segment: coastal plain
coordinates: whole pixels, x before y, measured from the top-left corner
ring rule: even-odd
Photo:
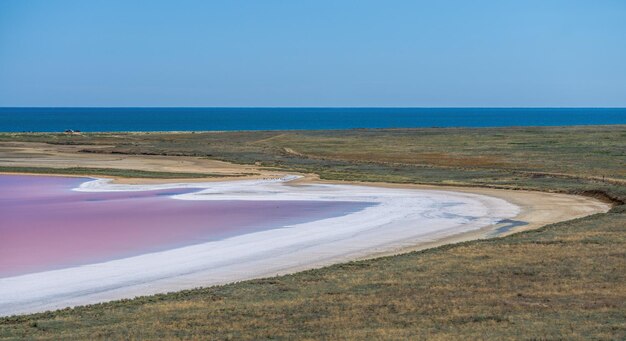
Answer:
[[[112,176],[120,183],[169,182],[180,179],[202,181],[222,176],[260,178],[290,173],[305,174],[305,182],[319,177],[322,181],[363,182],[387,186],[441,186],[454,191],[480,191],[537,204],[534,228],[560,220],[576,219],[501,238],[466,242],[421,251],[336,265],[286,276],[103,304],[41,314],[0,319],[0,337],[72,338],[101,337],[161,338],[229,335],[234,338],[390,338],[427,337],[436,338],[489,336],[502,339],[523,333],[535,338],[620,338],[625,332],[624,242],[626,161],[626,128],[622,126],[547,128],[350,130],[352,131],[81,134],[0,134],[0,171],[11,173],[47,173]],[[545,207],[546,199],[562,198],[553,208]],[[562,215],[556,221],[549,216],[558,210]],[[166,180],[153,172],[169,173]],[[203,162],[223,165],[213,169]],[[146,160],[153,160],[149,167],[142,168]]]

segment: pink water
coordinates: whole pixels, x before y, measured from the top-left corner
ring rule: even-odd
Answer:
[[[120,258],[210,241],[266,229],[276,228],[309,221],[342,215],[359,210],[369,205],[365,203],[308,201],[187,201],[172,199],[171,195],[196,191],[196,189],[175,189],[135,192],[116,192],[88,193],[71,190],[89,179],[58,177],[0,175],[0,278],[33,272],[68,267]]]

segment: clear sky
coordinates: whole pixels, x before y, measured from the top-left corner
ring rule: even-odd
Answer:
[[[0,0],[0,106],[403,106],[504,106],[508,107],[555,106],[626,106],[626,0],[521,0],[465,1],[325,0],[297,1],[249,0],[166,1],[96,0]]]

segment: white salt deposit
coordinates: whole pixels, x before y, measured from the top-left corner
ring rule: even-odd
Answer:
[[[118,185],[104,179],[98,179],[82,184],[76,191],[136,191],[175,188],[204,188],[198,192],[173,197],[182,200],[310,200],[367,202],[376,204],[357,212],[342,216],[237,236],[217,241],[89,265],[23,275],[0,279],[0,315],[34,312],[111,300],[219,284],[311,268],[358,258],[377,253],[435,240],[495,224],[500,220],[514,218],[519,212],[519,208],[501,199],[475,194],[445,191],[385,188],[369,186],[326,184],[292,185],[288,183],[296,177],[278,179],[158,185]]]

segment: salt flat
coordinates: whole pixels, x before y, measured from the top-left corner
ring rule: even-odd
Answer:
[[[295,271],[363,257],[412,245],[431,242],[454,235],[483,228],[514,217],[520,213],[520,208],[502,199],[479,194],[433,190],[390,188],[356,185],[311,183],[294,185],[290,183],[296,175],[276,179],[231,181],[187,184],[134,185],[114,184],[109,180],[99,179],[81,184],[75,191],[136,191],[191,187],[204,189],[198,192],[172,196],[180,200],[286,200],[349,201],[375,203],[363,210],[346,215],[236,236],[220,240],[100,263],[10,277],[0,279],[0,314],[5,315],[42,311],[52,309],[218,284]]]

